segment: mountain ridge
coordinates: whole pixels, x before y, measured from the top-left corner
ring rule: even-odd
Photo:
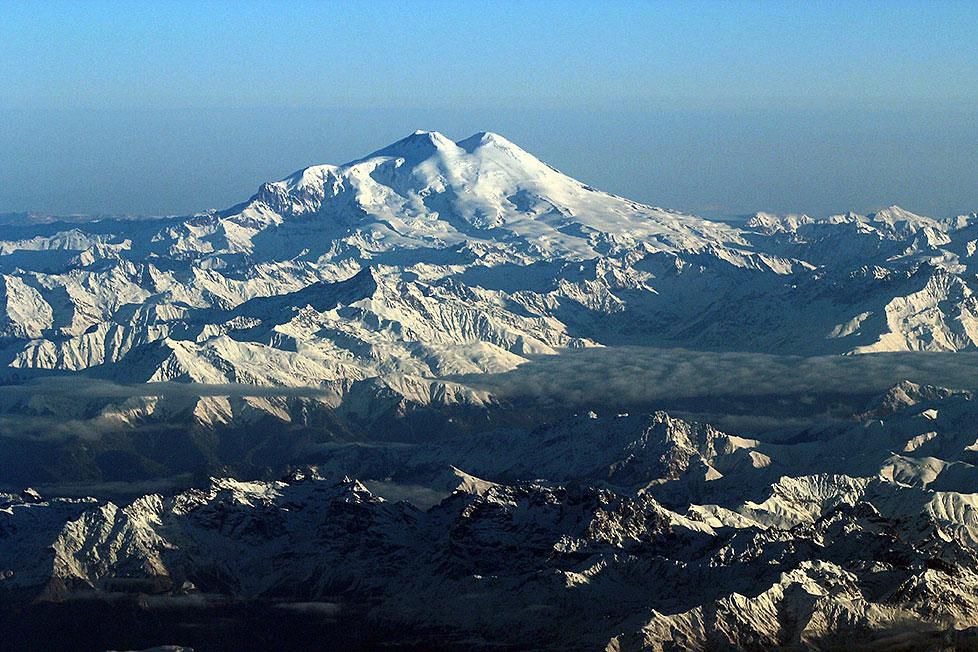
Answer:
[[[227,624],[269,622],[282,646],[337,630],[371,631],[369,642],[451,647],[632,650],[813,649],[898,642],[921,648],[972,644],[978,635],[978,507],[974,393],[905,381],[843,413],[838,396],[859,397],[845,373],[834,373],[839,386],[813,389],[791,378],[812,360],[900,351],[978,350],[978,303],[974,291],[978,234],[971,218],[939,221],[891,207],[867,216],[851,213],[822,219],[760,214],[737,228],[615,197],[574,181],[493,133],[457,141],[423,131],[349,164],[306,167],[229,209],[162,221],[45,227],[0,240],[0,364],[27,377],[0,391],[0,472],[25,486],[0,496],[0,603],[0,626],[17,642],[22,620],[86,628],[94,649],[158,645],[163,631],[207,649],[232,647]],[[677,347],[663,373],[698,392],[684,409],[709,411],[702,419],[654,405],[623,409],[625,385],[651,382],[634,358],[649,347]],[[574,408],[545,394],[506,399],[472,379],[523,371],[539,358],[568,363],[524,384],[575,386]],[[777,355],[786,372],[756,389],[743,366],[752,354]],[[754,431],[710,425],[724,408],[735,425],[753,417],[783,422]],[[93,631],[98,618],[136,624],[129,639]],[[687,365],[697,350],[718,352],[712,364]]]
[[[245,481],[215,476],[179,493],[150,493],[126,502],[49,497],[33,490],[0,495],[0,595],[27,610],[86,601],[102,610],[141,601],[135,620],[161,618],[178,607],[206,612],[226,600],[285,607],[330,603],[330,613],[352,619],[365,606],[373,627],[421,628],[417,640],[478,649],[512,645],[538,640],[540,649],[668,650],[678,643],[689,649],[822,649],[836,645],[903,641],[915,647],[974,644],[978,523],[975,494],[935,481],[930,468],[907,465],[896,475],[886,448],[936,431],[924,446],[963,467],[973,482],[973,433],[974,400],[953,391],[902,383],[886,394],[914,399],[881,400],[888,413],[863,417],[815,440],[788,445],[742,438],[662,413],[602,418],[588,413],[517,439],[525,447],[501,461],[477,441],[460,467],[445,465],[449,491],[425,509],[377,494],[367,484],[319,465],[296,469],[278,480]],[[624,444],[616,453],[633,469],[601,486],[584,459],[602,448],[582,445],[582,437],[608,438]],[[546,466],[564,447],[581,458],[564,467]],[[701,476],[696,456],[723,471]],[[405,629],[392,628],[385,636],[401,641]],[[749,485],[746,495],[729,490],[736,483]],[[525,466],[507,477],[512,459]],[[527,479],[535,468],[551,479]],[[960,474],[948,465],[936,476]],[[648,448],[638,457],[635,442]],[[572,473],[557,480],[560,468]]]
[[[89,370],[127,381],[182,379],[266,385],[305,383],[343,394],[351,383],[403,373],[426,385],[445,375],[513,369],[534,354],[557,354],[569,347],[623,344],[812,355],[924,350],[978,350],[978,304],[973,287],[978,237],[970,217],[936,221],[893,206],[864,217],[853,213],[822,219],[761,214],[736,227],[602,193],[557,171],[498,134],[483,131],[456,142],[438,132],[420,131],[344,165],[313,165],[264,185],[249,200],[228,209],[161,221],[74,223],[63,231],[49,225],[0,243],[0,364],[15,369]],[[162,341],[183,361],[172,369],[140,367],[153,358]]]

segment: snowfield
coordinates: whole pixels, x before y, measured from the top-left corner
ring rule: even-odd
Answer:
[[[260,649],[271,641],[233,638],[227,623],[273,623],[276,649],[396,645],[421,649],[663,650],[892,648],[941,650],[978,645],[978,410],[973,391],[903,381],[867,401],[872,384],[847,370],[881,373],[887,354],[944,353],[965,361],[978,347],[978,214],[932,219],[893,206],[869,215],[757,215],[735,227],[607,194],[566,176],[495,133],[458,140],[421,130],[355,162],[305,167],[227,210],[151,220],[27,221],[0,229],[0,632],[0,647],[55,649],[59,630],[94,649],[187,645],[207,649]],[[542,360],[594,360],[607,352],[616,372],[577,378],[575,365],[532,368]],[[670,350],[647,375],[629,346]],[[738,361],[766,355],[767,379],[737,373]],[[645,404],[629,390],[651,380],[689,393],[646,390]],[[682,365],[683,351],[716,353],[720,362]],[[818,393],[788,377],[819,375],[831,386]],[[690,417],[696,410],[726,418],[725,424]],[[864,366],[829,365],[825,359],[867,361]],[[501,391],[515,378],[525,383],[523,392]]]
[[[320,386],[342,395],[348,382],[404,374],[422,383],[449,374],[510,369],[534,353],[557,353],[566,348],[624,344],[801,354],[974,350],[978,341],[978,303],[973,295],[978,227],[975,214],[939,221],[893,207],[868,216],[845,214],[824,219],[759,214],[740,228],[641,204],[596,190],[560,173],[497,134],[481,133],[456,143],[436,132],[419,132],[348,165],[315,165],[263,186],[253,198],[230,209],[161,220],[47,223],[5,228],[0,245],[0,362],[9,369],[97,370],[99,375],[127,382],[164,381]]]

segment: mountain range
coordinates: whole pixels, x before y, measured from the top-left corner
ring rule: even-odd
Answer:
[[[369,378],[409,377],[420,386],[450,374],[509,370],[534,354],[553,354],[569,348],[628,344],[811,355],[899,351],[976,350],[978,305],[973,295],[978,228],[975,214],[937,221],[894,207],[866,216],[849,213],[824,219],[759,214],[737,227],[645,205],[599,191],[562,174],[500,136],[483,132],[456,143],[436,132],[419,132],[359,160],[340,166],[316,165],[262,186],[252,198],[226,210],[158,220],[104,220],[5,227],[0,245],[0,356],[7,369],[86,371],[128,382],[166,381],[321,386],[342,397],[349,384]]]
[[[702,367],[683,383],[733,387],[729,396],[631,409],[588,386],[609,381],[598,373],[578,379],[574,405],[495,391],[502,380],[543,360],[611,359],[631,384],[643,383],[642,367],[628,362],[628,351],[670,350],[672,366],[656,377],[688,375],[675,361],[687,356],[779,356],[801,371],[807,360],[850,356],[874,370],[895,354],[966,356],[978,349],[978,214],[932,219],[894,206],[872,213],[816,217],[759,213],[739,224],[712,221],[611,195],[572,179],[495,133],[480,133],[456,142],[436,132],[419,131],[355,162],[303,168],[228,209],[157,219],[9,219],[0,230],[0,603],[0,628],[19,650],[63,646],[41,623],[71,631],[77,649],[186,644],[205,649],[305,649],[317,635],[326,648],[490,649],[947,649],[978,645],[978,493],[975,392],[903,380],[873,397],[837,381],[817,393],[754,391],[729,366]],[[731,428],[684,413],[725,411],[736,417],[777,415],[774,426]],[[268,638],[235,635],[235,622],[263,623]],[[707,384],[703,374],[730,374]]]

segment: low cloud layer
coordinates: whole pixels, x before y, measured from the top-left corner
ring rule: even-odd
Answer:
[[[570,351],[554,356],[539,356],[509,373],[463,375],[447,379],[492,392],[501,397],[568,405],[585,405],[595,402],[624,405],[652,403],[663,400],[707,397],[726,398],[879,393],[902,380],[966,389],[978,389],[978,353],[882,353],[866,355],[805,357],[751,353],[710,352],[642,347],[610,347]],[[51,376],[16,385],[0,386],[0,399],[40,395],[101,399],[121,399],[133,397],[193,397],[212,396],[323,397],[331,393],[316,387],[274,387],[234,384],[161,383],[125,384],[76,376]]]
[[[88,398],[122,399],[133,397],[192,397],[215,396],[238,397],[322,397],[331,394],[326,390],[315,387],[262,386],[243,384],[210,384],[166,382],[126,384],[76,375],[40,377],[18,385],[0,385],[0,397],[18,397],[34,395],[52,395]]]
[[[594,406],[629,408],[685,404],[702,411],[726,414],[725,406],[736,405],[739,412],[754,410],[758,414],[801,411],[812,414],[829,410],[832,403],[858,404],[903,380],[966,389],[978,389],[978,353],[890,353],[854,356],[801,357],[747,353],[724,353],[636,347],[612,347],[569,352],[559,356],[541,356],[508,373],[464,376],[453,379],[513,401],[579,408]]]
[[[865,406],[865,401],[902,380],[967,389],[978,389],[978,353],[900,353],[853,356],[804,357],[747,353],[725,353],[639,347],[609,347],[566,352],[557,356],[540,356],[508,373],[458,376],[449,379],[490,393],[521,408],[621,410],[665,409],[676,414],[707,421],[735,430],[770,430],[780,428],[800,428],[813,421],[848,417]],[[100,406],[134,397],[192,398],[205,396],[324,397],[328,392],[314,387],[268,387],[228,384],[214,385],[183,383],[124,384],[78,376],[39,377],[23,384],[0,386],[0,439],[55,440],[77,437],[94,441],[108,430],[119,430],[123,424],[96,419]],[[26,402],[41,397],[40,411],[22,409]]]

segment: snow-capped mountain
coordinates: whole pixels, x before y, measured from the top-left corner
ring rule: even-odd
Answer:
[[[893,206],[866,216],[849,213],[824,218],[760,213],[736,226],[646,205],[596,190],[563,174],[497,134],[481,133],[456,142],[436,132],[418,132],[356,161],[304,168],[226,210],[153,220],[9,220],[0,229],[0,489],[0,647],[54,649],[48,631],[71,632],[77,649],[188,644],[207,649],[307,649],[310,639],[338,648],[561,649],[614,650],[828,648],[850,645],[945,649],[978,641],[978,447],[974,393],[903,381],[864,405],[885,374],[851,388],[837,371],[831,387],[751,385],[736,363],[783,354],[779,378],[825,368],[822,362],[867,361],[866,374],[876,374],[887,359],[886,352],[943,352],[961,361],[978,348],[978,215],[933,220]],[[638,410],[588,385],[648,382],[623,345],[675,348],[659,378],[693,389],[666,407],[661,393]],[[615,383],[593,368],[585,379],[530,376],[524,382],[577,387],[573,400],[555,402],[544,392],[514,398],[472,378],[510,378],[549,360],[569,376],[614,351]],[[683,366],[692,350],[725,363]],[[739,429],[749,416],[776,424]]]
[[[261,187],[251,199],[230,209],[162,220],[44,223],[4,227],[0,250],[0,330],[3,336],[2,363],[9,369],[83,371],[130,382],[180,381],[321,387],[341,398],[351,383],[368,378],[406,378],[419,389],[447,375],[512,369],[534,353],[555,354],[566,348],[630,343],[712,349],[804,353],[974,349],[978,340],[978,303],[974,297],[975,215],[940,221],[892,208],[867,216],[848,214],[825,219],[759,214],[741,228],[644,205],[599,191],[566,176],[497,134],[481,133],[457,142],[435,132],[419,132],[346,165],[316,165]]]

